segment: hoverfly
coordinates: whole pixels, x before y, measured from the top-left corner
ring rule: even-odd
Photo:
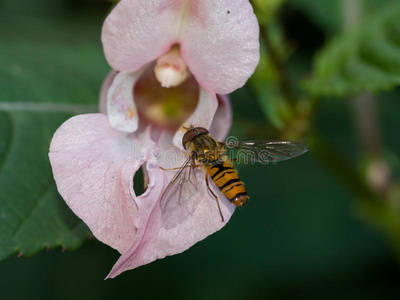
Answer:
[[[246,151],[255,162],[268,163],[274,163],[293,158],[302,154],[308,150],[306,146],[299,142],[279,140],[258,140],[240,141],[231,143],[219,142],[211,136],[206,128],[190,126],[187,130],[182,139],[182,144],[184,149],[189,152],[188,157],[181,167],[169,170],[178,170],[163,193],[161,200],[161,207],[164,211],[167,206],[171,206],[183,208],[186,204],[180,200],[180,194],[184,189],[186,193],[193,193],[193,188],[196,188],[196,183],[191,180],[195,168],[199,168],[204,171],[206,184],[209,191],[215,199],[221,216],[221,221],[224,222],[224,218],[221,209],[218,197],[212,190],[209,185],[209,177],[213,180],[222,193],[233,205],[244,206],[249,198],[245,187],[234,167],[235,160],[230,160],[226,154],[228,148],[232,148],[241,151]],[[171,197],[179,200],[175,201],[170,201]]]

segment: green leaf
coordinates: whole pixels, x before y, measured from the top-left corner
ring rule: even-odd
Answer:
[[[68,248],[76,248],[88,234],[86,226],[71,213],[57,193],[47,156],[49,142],[54,132],[60,124],[69,115],[60,113],[20,112],[4,112],[0,113],[1,127],[1,137],[0,196],[0,259],[7,257],[15,251],[19,251],[25,255],[31,255],[44,247],[62,246]]]
[[[65,15],[56,15],[47,18],[0,15],[0,35],[8,41],[0,44],[0,237],[0,259],[4,259],[17,251],[25,255],[32,255],[41,249],[59,246],[68,249],[75,249],[87,238],[90,232],[84,223],[73,214],[59,195],[53,178],[48,157],[49,144],[56,129],[73,114],[97,111],[98,94],[101,84],[109,69],[105,61],[99,38],[103,14],[96,19],[89,15],[78,19]]]
[[[382,10],[374,17],[366,20],[355,29],[344,34],[330,42],[319,54],[315,60],[313,77],[305,83],[306,89],[315,96],[342,96],[353,95],[368,91],[374,92],[391,89],[400,83],[400,5],[397,3],[389,6]]]

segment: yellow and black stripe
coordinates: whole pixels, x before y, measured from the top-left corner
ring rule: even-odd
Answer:
[[[206,170],[212,179],[216,184],[223,194],[234,204],[239,206],[243,206],[249,198],[247,192],[243,183],[240,179],[237,172],[228,161],[223,163],[217,163],[206,166]]]

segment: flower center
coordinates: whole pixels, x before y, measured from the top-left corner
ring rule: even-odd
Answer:
[[[172,87],[176,87],[183,83],[189,76],[190,72],[187,66],[180,53],[180,49],[178,45],[173,46],[169,52],[163,55],[158,58],[154,70],[155,75],[157,79],[161,84],[162,87],[168,88]]]
[[[199,96],[199,86],[193,76],[191,76],[177,87],[166,88],[161,86],[153,71],[153,68],[148,68],[137,82],[134,88],[134,95],[135,101],[139,115],[139,118],[147,122],[159,125],[159,126],[168,128],[175,131],[184,121],[188,119],[195,109],[197,105]]]

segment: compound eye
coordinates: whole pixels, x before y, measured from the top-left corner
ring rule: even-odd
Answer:
[[[189,129],[184,135],[182,141],[183,147],[186,151],[186,145],[189,141],[193,140],[197,135],[198,137],[198,132],[194,129]]]
[[[193,129],[196,130],[198,133],[198,135],[204,134],[208,134],[210,132],[205,128],[201,127],[197,127]]]
[[[198,136],[204,134],[208,133],[210,132],[206,129],[201,127],[197,127],[187,131],[184,135],[182,139],[182,144],[184,149],[187,150],[186,148],[186,144],[191,141]]]

